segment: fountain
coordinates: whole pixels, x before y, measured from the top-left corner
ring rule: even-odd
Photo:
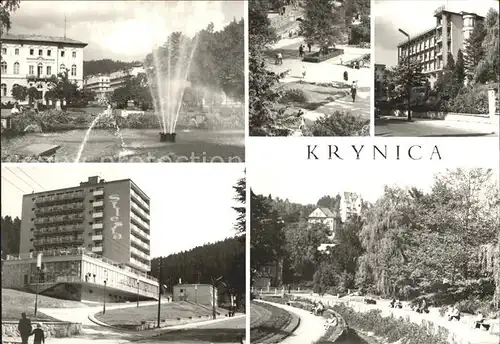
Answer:
[[[159,120],[161,130],[159,134],[160,142],[167,142],[174,143],[177,135],[175,131],[179,115],[181,108],[184,91],[189,84],[187,80],[191,65],[196,49],[198,41],[198,33],[192,40],[181,33],[174,33],[170,35],[166,44],[154,50],[152,54],[147,58],[146,64],[150,66],[147,69],[148,83],[153,100],[154,108]]]

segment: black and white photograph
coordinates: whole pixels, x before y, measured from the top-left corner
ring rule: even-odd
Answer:
[[[370,23],[370,0],[341,0],[337,1],[325,0],[256,0],[249,3],[249,136],[370,136],[370,112],[372,76],[370,40],[371,36]]]
[[[204,343],[244,343],[246,318],[245,217],[246,184],[244,167],[240,164],[168,164],[128,164],[126,171],[107,164],[10,164],[1,168],[2,319],[2,343],[66,344],[169,343],[183,344]],[[172,182],[187,177],[191,188],[186,188],[184,183]],[[212,183],[205,183],[206,178],[212,178]]]
[[[42,1],[2,0],[1,74],[2,162],[244,162],[245,131],[244,20],[245,1]]]
[[[302,165],[300,170],[288,165],[258,165],[248,171],[250,191],[251,343],[284,343],[288,344],[319,343],[366,344],[380,343],[444,344],[448,343],[497,344],[500,335],[499,224],[499,168],[439,167],[419,162],[422,168],[415,168],[413,163],[399,163],[360,164],[344,163],[342,167]]]
[[[405,1],[375,0],[373,4],[373,14],[375,18],[375,136],[449,137],[498,136],[499,126],[499,107],[498,102],[500,69],[499,46],[499,2],[495,0],[474,1],[470,0],[451,0]]]

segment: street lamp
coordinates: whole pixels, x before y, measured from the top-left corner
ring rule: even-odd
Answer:
[[[411,90],[412,80],[410,60],[409,47],[409,43],[408,46],[408,52],[407,56],[408,66],[408,83],[407,87],[408,107],[408,115],[407,120],[411,122]],[[410,41],[410,35],[403,30],[402,29],[398,29],[398,31],[408,38],[408,44]]]
[[[104,280],[103,297],[103,314],[105,314],[106,310],[106,293],[107,275],[107,270],[105,270],[104,273]]]
[[[37,267],[36,265],[37,275],[36,291],[35,304],[34,315],[36,318],[37,314],[38,296],[39,292],[40,273],[42,266],[42,253],[38,253],[37,258]]]
[[[213,301],[212,299],[213,305],[212,306],[213,316],[214,321],[216,318],[216,293],[215,289],[217,284],[223,279],[223,276],[221,276],[217,278],[212,277],[212,294]]]
[[[137,279],[137,307],[139,307],[139,291],[140,281],[141,280]]]

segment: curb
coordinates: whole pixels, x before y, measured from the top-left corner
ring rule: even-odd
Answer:
[[[280,342],[289,337],[295,332],[300,325],[301,323],[301,317],[286,310],[284,310],[291,314],[293,320],[294,317],[298,318],[297,319],[297,323],[292,326],[288,331],[285,332],[289,333],[285,335],[281,337],[280,338]],[[275,307],[283,309],[284,308],[276,306],[277,305],[281,305],[274,303],[270,302],[261,300],[254,300],[254,301],[262,303],[269,304]],[[288,328],[286,327],[290,325],[289,323],[288,325],[281,329],[280,330],[286,329]],[[267,342],[263,341],[258,343],[258,344],[262,344]],[[269,338],[272,339],[272,338],[273,337]],[[273,343],[275,342],[270,342]]]

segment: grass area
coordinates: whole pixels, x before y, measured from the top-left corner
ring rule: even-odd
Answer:
[[[279,342],[290,334],[284,329],[293,322],[299,322],[298,317],[297,317],[283,309],[264,303],[254,303],[252,306],[252,312],[251,317],[255,318],[251,320],[251,330],[250,335],[252,343],[265,343],[270,342],[274,343]]]
[[[141,322],[146,322],[157,321],[157,305],[153,305],[149,306],[145,306],[122,309],[109,310],[104,314],[100,313],[96,314],[96,318],[101,321],[112,326],[120,326],[141,325]],[[194,319],[205,316],[212,316],[212,309],[208,306],[203,306],[181,301],[163,304],[161,306],[161,320],[180,320],[192,318]],[[224,315],[229,311],[219,308],[218,307],[217,312],[222,315]]]
[[[58,321],[58,320],[51,317],[40,312],[37,312],[37,317],[34,316],[35,294],[11,289],[2,289],[2,320],[19,320],[22,312],[26,312],[28,317],[33,320]],[[67,308],[86,307],[86,305],[80,302],[66,300],[62,300],[40,295],[38,297],[38,308]]]
[[[341,89],[306,83],[304,83],[300,82],[295,82],[283,84],[284,92],[292,92],[296,93],[299,92],[303,95],[302,99],[297,98],[295,99],[290,99],[293,107],[309,110],[315,110],[335,100],[336,98],[347,95],[348,89]]]

